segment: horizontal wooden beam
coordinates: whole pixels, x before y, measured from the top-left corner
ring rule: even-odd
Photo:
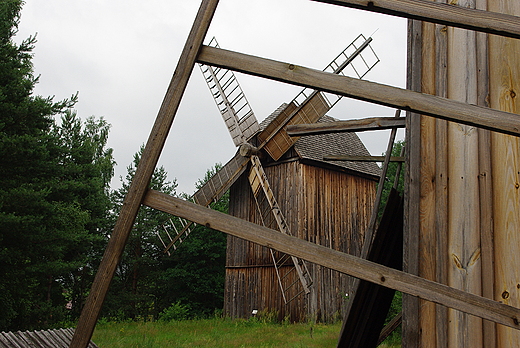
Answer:
[[[357,119],[349,120],[345,120],[333,122],[316,123],[312,124],[305,124],[291,125],[287,126],[287,133],[291,136],[298,136],[313,135],[346,132],[353,132],[377,130],[381,130],[395,128],[405,128],[405,118],[385,117],[374,117],[372,118]]]
[[[314,0],[314,1],[338,5],[401,17],[435,23],[494,34],[514,38],[520,38],[520,17],[488,11],[467,8],[449,4],[423,0]]]
[[[520,136],[520,115],[464,103],[449,99],[376,83],[320,71],[295,65],[207,46],[203,46],[197,59],[199,63],[222,67],[256,76],[263,77],[292,84],[316,89],[378,104],[440,118],[447,120],[479,127],[490,130],[516,136]]]
[[[385,162],[385,156],[359,156],[337,155],[329,155],[323,157],[323,160],[330,161],[343,161],[364,162]],[[392,162],[404,162],[404,157],[396,156],[391,156],[389,160]]]
[[[208,227],[297,257],[364,280],[413,295],[452,308],[520,330],[520,309],[489,299],[485,298],[437,283],[354,256],[347,254],[266,228],[262,226],[182,200],[160,192],[149,190],[143,202],[145,205]]]

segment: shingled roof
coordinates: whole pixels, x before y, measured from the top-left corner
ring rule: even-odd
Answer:
[[[335,133],[306,136],[301,137],[294,145],[295,150],[302,159],[318,162],[344,169],[375,177],[379,177],[381,170],[379,166],[373,162],[332,161],[327,161],[323,160],[323,156],[332,155],[370,156],[370,154],[358,136],[353,132],[345,132],[343,133]],[[288,105],[284,103],[260,124],[260,128],[263,129]],[[338,120],[325,114],[318,122],[334,122]]]
[[[34,331],[0,332],[0,347],[5,347],[12,348],[10,347],[35,348],[68,348],[72,339],[74,332],[74,328],[70,328],[66,329],[61,329]],[[91,340],[87,348],[99,348]]]

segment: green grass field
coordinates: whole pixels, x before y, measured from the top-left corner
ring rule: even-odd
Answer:
[[[215,318],[211,319],[188,320],[167,322],[135,322],[119,323],[103,322],[98,324],[94,333],[93,340],[100,348],[152,348],[175,347],[302,347],[335,347],[342,323],[332,324],[278,324],[268,323],[252,320],[235,320]],[[384,344],[379,347],[400,347],[400,345],[388,345]]]

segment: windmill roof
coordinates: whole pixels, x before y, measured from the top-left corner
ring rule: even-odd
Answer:
[[[334,161],[324,161],[323,157],[329,155],[342,155],[367,156],[371,155],[355,132],[344,132],[342,133],[334,133],[306,136],[300,137],[294,146],[295,150],[301,158],[342,168],[347,170],[378,177],[382,169],[376,163],[372,162]],[[276,110],[264,120],[260,123],[260,128],[263,129],[271,122],[275,119],[278,114],[288,105],[284,103]],[[334,122],[339,120],[332,117],[325,115],[318,120],[319,123],[326,122]]]

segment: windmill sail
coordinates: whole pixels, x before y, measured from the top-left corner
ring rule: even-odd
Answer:
[[[258,135],[260,146],[264,148],[274,160],[279,160],[287,150],[292,147],[299,138],[288,136],[285,130],[286,126],[291,124],[314,123],[329,111],[341,98],[341,96],[305,88],[289,103],[286,109],[267,127]],[[330,63],[325,67],[324,71],[336,74],[350,74],[362,79],[379,61],[379,59],[373,50],[370,45],[372,38],[364,39],[366,38],[361,34]]]
[[[229,131],[235,145],[238,146],[248,141],[252,136],[258,132],[260,128],[257,120],[234,74],[231,70],[199,64],[204,77],[220,112]],[[214,37],[210,42],[209,46],[220,48]]]
[[[180,228],[177,227],[175,222],[171,219],[169,219],[168,223],[162,225],[162,232],[157,231],[156,233],[164,248],[164,252],[171,256],[170,251],[171,247],[175,251],[183,241],[187,238],[194,228],[196,224],[190,221],[180,218],[178,218],[178,224],[180,224]],[[169,232],[176,232],[174,234]]]
[[[199,65],[216,103],[236,146],[240,145],[251,139],[260,129],[256,118],[232,71],[205,65]],[[336,95],[318,92],[312,89],[304,88],[286,107],[258,136],[260,147],[265,149],[276,161],[295,143],[298,138],[288,136],[285,130],[286,125],[290,124],[313,123],[323,116],[341,97]],[[367,39],[361,34],[328,64],[324,71],[339,74],[351,75],[361,78],[367,74],[380,60],[370,46],[371,38]],[[227,163],[207,182],[193,196],[194,201],[200,205],[207,206],[212,202],[218,200],[231,186],[246,169],[250,159],[242,156],[238,153]],[[208,46],[220,48],[214,37]]]
[[[231,186],[245,170],[250,159],[242,156],[237,152],[233,158],[229,161],[206,182],[193,196],[194,202],[203,206],[207,206],[214,201],[218,201],[222,196]]]

